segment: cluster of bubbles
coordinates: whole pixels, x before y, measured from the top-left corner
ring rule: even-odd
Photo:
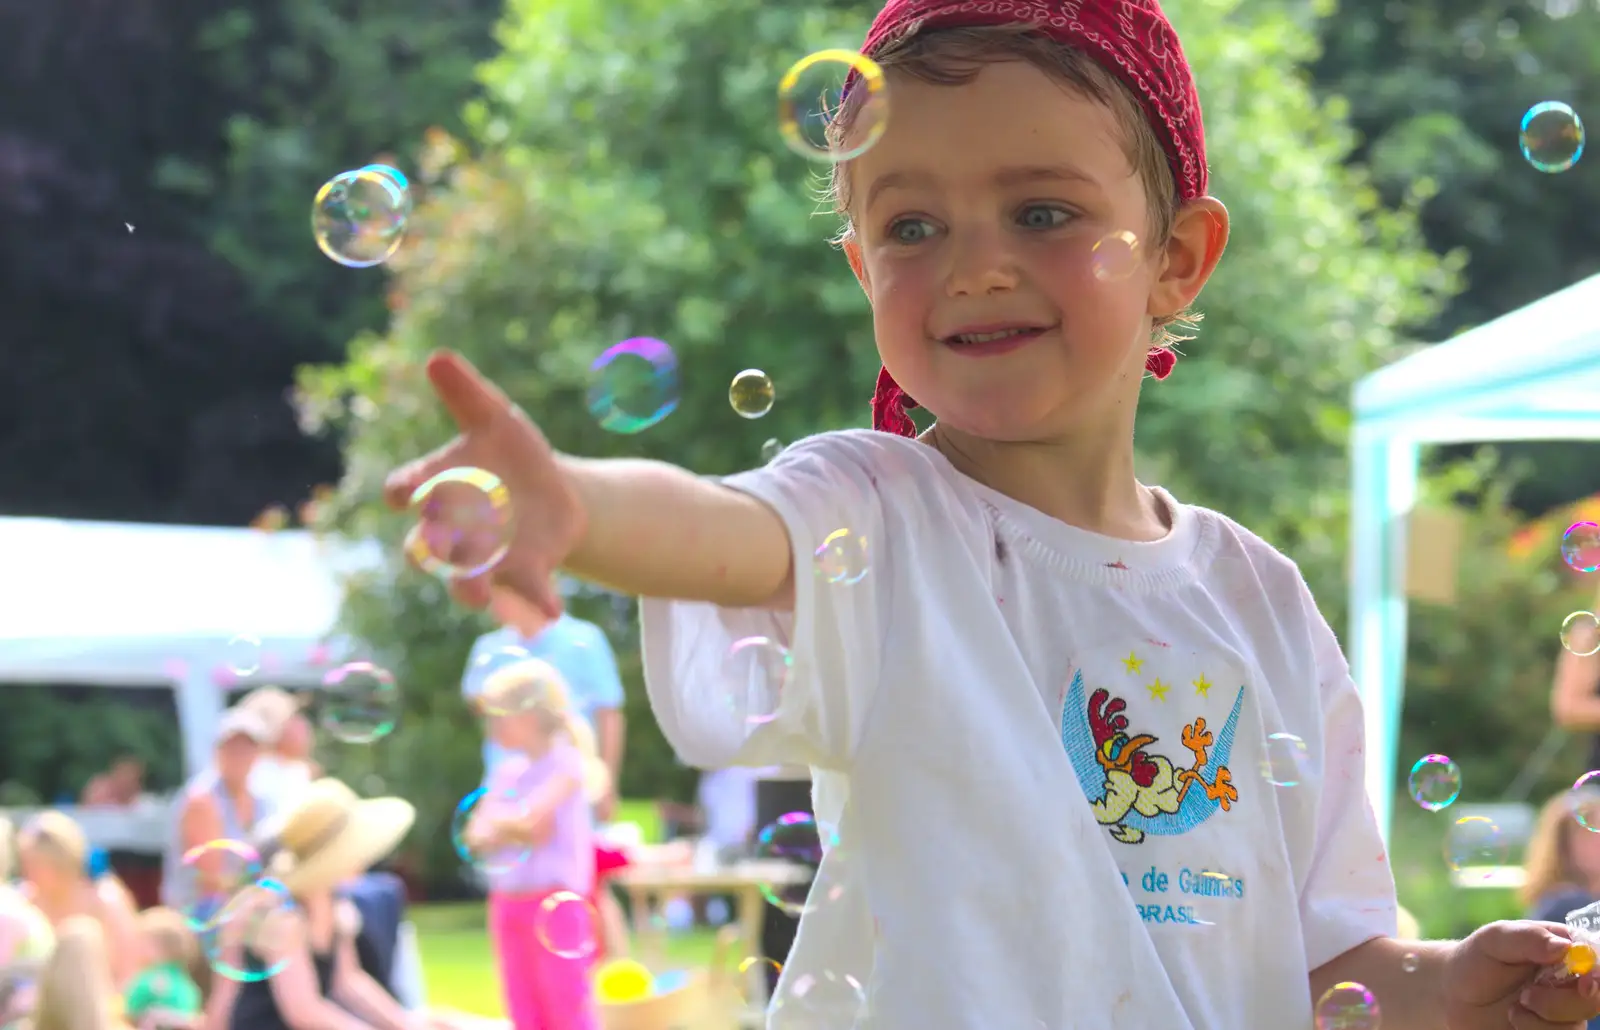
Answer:
[[[395,728],[400,712],[401,698],[393,673],[369,661],[359,660],[343,663],[326,670],[313,696],[320,727],[331,737],[346,744],[369,744],[387,736]],[[224,650],[226,670],[235,681],[256,677],[267,663],[266,652],[259,637],[249,634],[237,634],[228,641]]]
[[[280,972],[288,963],[287,935],[296,904],[284,884],[264,873],[260,855],[249,844],[220,838],[189,849],[180,860],[188,875],[207,887],[183,915],[194,932],[211,968],[222,977],[239,982],[260,982]]]

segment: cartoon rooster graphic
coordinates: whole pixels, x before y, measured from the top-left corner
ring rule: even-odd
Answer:
[[[1149,733],[1129,734],[1126,702],[1100,687],[1087,699],[1081,670],[1075,672],[1063,706],[1062,740],[1098,823],[1109,828],[1113,840],[1137,845],[1149,834],[1161,836],[1184,834],[1220,810],[1228,811],[1239,796],[1228,765],[1243,698],[1242,686],[1222,730],[1214,735],[1202,716],[1184,725],[1180,740],[1193,760],[1181,766],[1148,748],[1159,740]]]

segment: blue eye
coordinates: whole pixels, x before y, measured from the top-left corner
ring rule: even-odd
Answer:
[[[1035,204],[1024,207],[1019,213],[1017,221],[1026,228],[1036,230],[1046,230],[1060,227],[1071,219],[1072,213],[1056,205]]]
[[[889,235],[896,243],[905,244],[912,244],[921,242],[933,234],[934,228],[927,220],[913,218],[899,219],[889,226]]]

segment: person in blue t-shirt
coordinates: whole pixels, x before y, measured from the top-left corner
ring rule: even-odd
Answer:
[[[610,790],[595,804],[596,823],[607,823],[614,816],[626,728],[623,712],[624,693],[614,651],[602,628],[565,612],[553,620],[516,595],[497,590],[489,610],[501,627],[478,638],[471,649],[462,681],[462,696],[472,705],[490,676],[501,668],[532,657],[550,663],[566,680],[573,705],[589,722],[595,733],[599,755],[610,773]],[[620,853],[598,845],[596,849],[596,884],[594,902],[603,922],[606,953],[615,958],[627,950],[625,922],[613,894],[600,882],[605,874],[628,864]],[[484,781],[505,752],[486,737],[484,745]]]

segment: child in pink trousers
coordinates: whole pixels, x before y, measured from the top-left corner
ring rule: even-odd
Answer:
[[[507,1009],[514,1030],[596,1030],[600,1027],[590,974],[597,936],[586,899],[592,893],[594,872],[591,801],[605,789],[605,768],[598,758],[591,729],[572,707],[565,683],[553,666],[531,658],[497,672],[477,700],[491,739],[512,753],[489,769],[483,795],[467,825],[466,839],[474,855],[482,856],[489,885],[489,926]]]

